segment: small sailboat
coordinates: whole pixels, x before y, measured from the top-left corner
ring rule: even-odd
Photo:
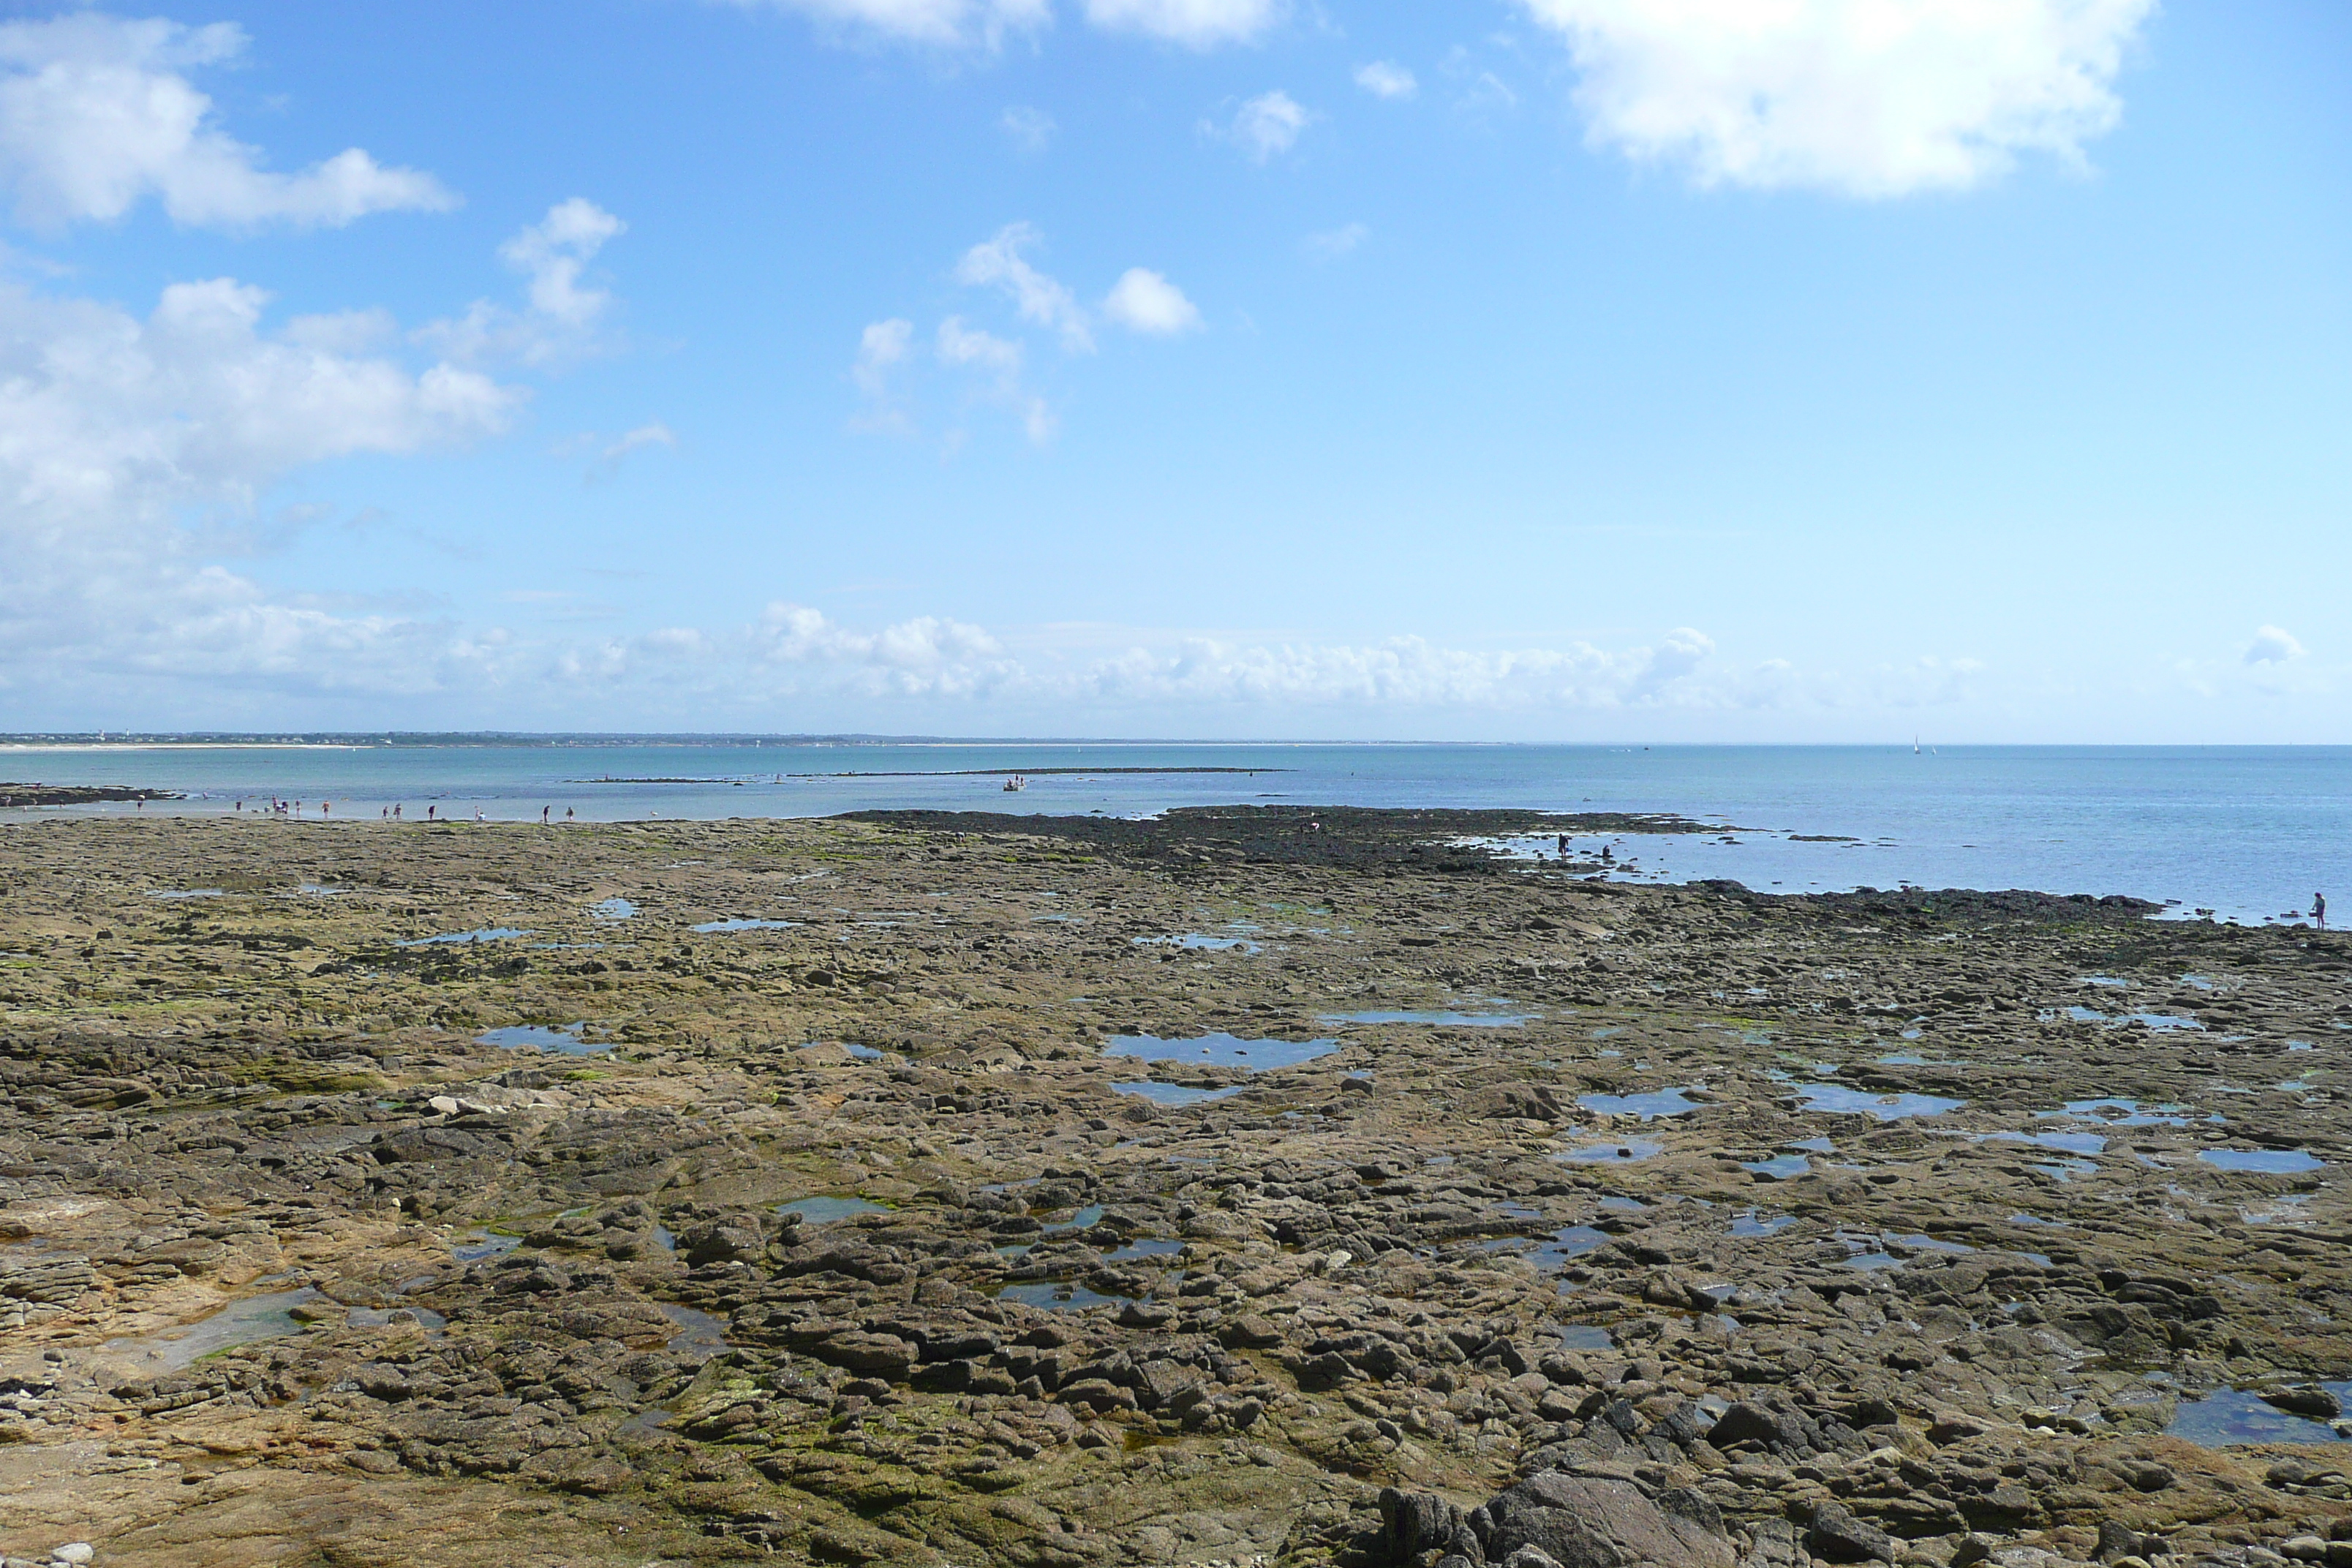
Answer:
[[[1017,774],[1007,778],[1002,787],[1005,793],[1014,793],[1024,790],[1027,787],[1028,782],[1024,777]]]
[[[1914,755],[1921,755],[1921,748],[1919,739],[1915,733]]]

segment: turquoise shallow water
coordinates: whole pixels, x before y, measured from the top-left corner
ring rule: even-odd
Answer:
[[[2315,889],[2352,900],[2352,748],[1942,747],[1933,755],[1896,747],[1608,747],[978,742],[924,744],[0,747],[0,778],[66,784],[126,784],[183,790],[204,797],[145,810],[232,811],[236,801],[299,800],[315,826],[320,798],[332,801],[331,821],[371,824],[395,801],[415,820],[429,804],[442,818],[537,821],[543,806],[592,820],[806,816],[884,807],[1133,815],[1203,803],[1486,806],[1672,813],[1750,831],[1615,840],[1623,875],[1648,881],[1727,877],[1767,891],[1915,885],[2129,894],[2252,922],[2308,908]],[[1256,769],[1216,773],[1045,773],[1044,768]],[[1003,793],[1002,778],[1017,771],[1031,781],[1022,793]]]

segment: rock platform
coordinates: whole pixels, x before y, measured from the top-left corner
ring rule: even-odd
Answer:
[[[1231,808],[1133,825],[987,816],[572,826],[60,818],[0,827],[0,1553],[11,1562],[161,1564],[1302,1564],[1776,1568],[1876,1561],[1941,1568],[2352,1562],[2352,1494],[2336,1380],[2352,1378],[2350,942],[2330,932],[2154,920],[2132,900],[1905,890],[1811,898],[1607,882],[1582,862],[1514,863],[1478,847],[1498,815]]]

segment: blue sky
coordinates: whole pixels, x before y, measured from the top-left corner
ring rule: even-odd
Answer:
[[[470,727],[1566,740],[2351,741],[2352,12],[2325,1],[2008,0],[1970,12],[1905,0],[1482,0],[1408,7],[1289,0],[503,0],[499,5],[5,7],[0,22],[0,728]]]

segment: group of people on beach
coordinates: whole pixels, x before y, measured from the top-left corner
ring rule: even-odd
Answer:
[[[303,814],[304,802],[272,797],[268,804],[267,811],[272,816],[298,817]],[[396,803],[380,808],[380,820],[389,822],[404,821],[404,804]],[[457,820],[439,816],[437,805],[428,804],[425,820],[430,824]],[[542,805],[541,818],[541,826],[553,826],[552,805]],[[567,806],[562,820],[567,826],[576,823],[576,809]],[[487,820],[485,809],[478,805],[473,811],[472,821],[479,823]],[[320,815],[324,818],[331,816],[331,802],[322,801],[319,803]],[[244,798],[236,800],[236,811],[242,813],[247,804]]]

